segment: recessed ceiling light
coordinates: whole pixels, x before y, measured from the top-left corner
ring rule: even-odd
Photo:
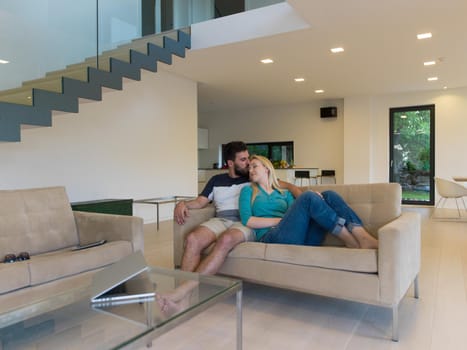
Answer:
[[[0,64],[8,64],[9,62],[10,61],[0,59]]]
[[[424,66],[428,66],[435,65],[436,63],[436,61],[426,61],[425,63],[424,61]]]
[[[320,89],[316,89],[318,90],[313,91],[318,94],[323,93],[324,93],[324,90]]]
[[[437,81],[438,79],[438,77],[430,77],[426,80],[431,81]]]
[[[295,78],[294,81],[297,82],[303,82],[306,80],[303,78]]]
[[[263,59],[260,61],[264,64],[270,64],[274,62],[272,59],[268,58],[264,59]]]
[[[427,39],[432,37],[432,33],[428,32],[429,33],[425,33],[417,34],[417,39],[421,40],[423,39]]]
[[[333,53],[339,53],[344,51],[345,50],[341,47],[335,47],[337,48],[332,48],[329,50]]]

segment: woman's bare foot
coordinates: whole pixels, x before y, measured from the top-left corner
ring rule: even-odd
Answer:
[[[357,240],[360,247],[360,248],[367,249],[378,249],[378,240],[375,238],[369,233],[361,226],[354,226],[352,230],[352,234],[356,239]]]
[[[345,226],[344,226],[339,234],[337,234],[337,237],[341,239],[344,243],[347,248],[360,248],[359,242],[357,241],[356,237],[355,237],[349,232]]]

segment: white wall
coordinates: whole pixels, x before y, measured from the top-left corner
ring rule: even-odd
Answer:
[[[209,150],[199,150],[199,168],[212,168],[212,163],[217,162],[219,145],[234,140],[241,140],[247,142],[253,142],[294,141],[295,165],[299,167],[317,167],[325,169],[335,169],[338,183],[343,181],[344,112],[342,100],[316,103],[301,104],[216,113],[199,114],[199,127],[209,128]],[[320,110],[321,106],[338,106],[338,118],[320,119]]]
[[[197,191],[197,100],[196,83],[164,72],[152,73],[143,71],[141,82],[125,81],[123,91],[112,91],[104,93],[102,102],[80,103],[80,113],[55,115],[52,128],[35,128],[22,131],[22,141],[18,143],[0,143],[0,189],[9,189],[64,185],[71,201],[79,201],[109,198],[131,198],[135,199],[175,195],[195,195]],[[134,205],[135,215],[142,216],[147,222],[155,220],[155,207],[148,205]],[[162,217],[172,217],[171,208],[163,208]]]
[[[422,92],[369,97],[345,98],[345,130],[346,134],[345,155],[345,182],[349,183],[355,180],[359,182],[385,182],[389,180],[389,109],[393,107],[400,107],[435,104],[435,175],[439,177],[450,178],[455,175],[467,175],[467,138],[465,134],[467,127],[467,88],[462,88],[443,91]],[[359,154],[368,154],[363,148],[362,143],[367,143],[371,151],[368,160],[361,160]],[[354,135],[359,135],[360,141],[355,141]],[[354,169],[360,167],[364,169]]]
[[[343,183],[367,183],[371,173],[371,138],[372,132],[371,128],[372,124],[371,115],[371,99],[368,97],[354,97],[345,99],[344,138],[345,147],[343,147],[344,169]]]
[[[235,139],[251,142],[293,140],[295,144],[295,157],[297,166],[303,166],[336,169],[338,183],[350,183],[385,182],[389,181],[389,108],[396,107],[435,104],[435,176],[447,178],[458,175],[467,176],[467,138],[465,134],[467,127],[467,87],[443,91],[423,92],[381,96],[370,96],[348,97],[343,101],[337,101],[324,105],[337,105],[339,117],[334,120],[323,120],[319,118],[319,105],[315,103],[230,112],[214,113],[200,115],[199,125],[209,129],[210,146],[209,150],[199,150],[199,167],[209,167],[217,160],[217,150],[219,144]],[[436,194],[435,201],[439,198]]]

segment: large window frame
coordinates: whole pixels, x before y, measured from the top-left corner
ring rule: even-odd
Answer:
[[[282,168],[286,167],[293,166],[294,162],[294,141],[276,141],[274,142],[256,142],[246,143],[250,155],[256,154],[264,156],[270,160],[273,164],[275,168]],[[225,168],[226,163],[223,157],[224,144],[221,149],[221,156],[222,158],[221,163]]]
[[[389,112],[390,124],[389,138],[390,142],[389,156],[390,160],[389,169],[389,178],[390,182],[400,183],[402,187],[402,203],[416,205],[434,205],[434,196],[435,156],[435,104],[426,105],[391,108]],[[418,153],[414,152],[414,145],[417,141],[418,132],[412,133],[413,142],[405,133],[405,140],[401,141],[402,134],[400,128],[404,127],[407,129],[414,126],[415,120],[414,123],[404,122],[396,119],[411,118],[416,118],[417,114],[429,111],[429,130],[420,130],[420,134],[425,134],[429,131],[428,146],[428,150],[417,148]],[[416,191],[423,193],[427,192],[428,198],[421,196],[417,196]],[[423,182],[428,182],[428,190],[423,190]],[[422,160],[424,161],[425,165],[421,166]],[[430,169],[425,169],[428,164]],[[420,178],[425,179],[420,182]],[[425,143],[428,141],[425,137]]]

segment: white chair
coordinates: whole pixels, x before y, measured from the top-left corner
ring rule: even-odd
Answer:
[[[437,191],[441,198],[438,201],[432,213],[432,217],[435,217],[435,213],[437,209],[442,208],[440,206],[441,202],[444,205],[448,199],[452,198],[455,199],[456,204],[458,213],[458,218],[461,218],[461,214],[458,203],[458,198],[462,199],[463,204],[466,211],[467,209],[463,196],[467,196],[467,188],[462,185],[452,181],[440,178],[435,178],[435,183]]]

